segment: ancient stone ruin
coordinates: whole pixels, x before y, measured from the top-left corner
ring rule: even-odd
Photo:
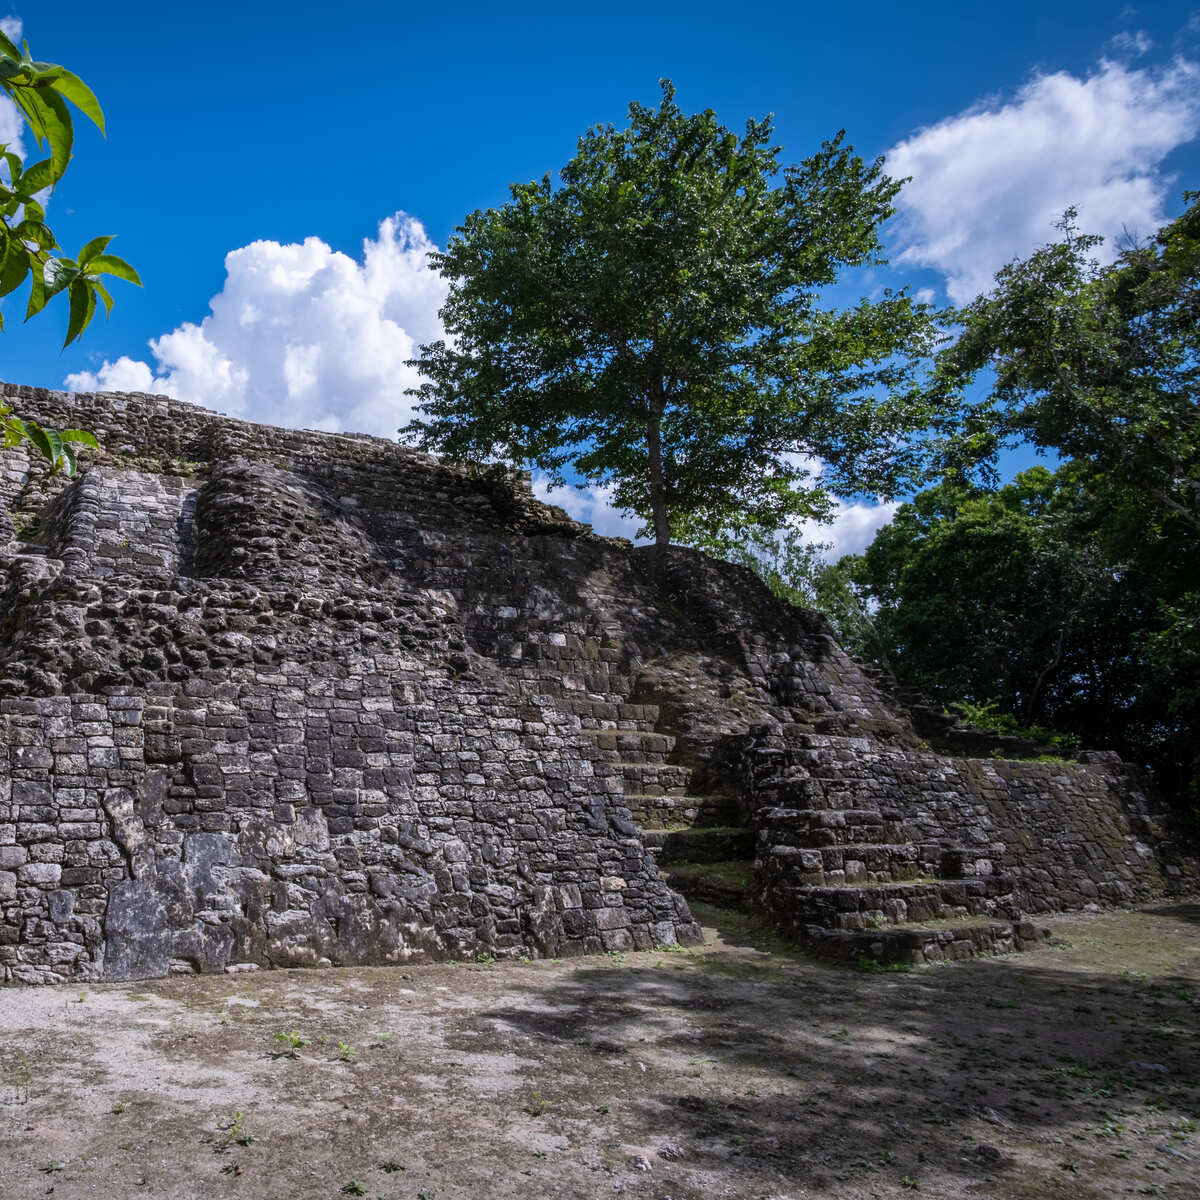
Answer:
[[[254,426],[158,396],[66,393],[7,386],[3,394],[24,417],[93,430],[103,444],[74,481],[51,475],[21,448],[0,453],[0,969],[4,982],[27,983],[441,958],[552,956],[688,942],[699,933],[680,888],[702,897],[730,889],[800,941],[838,957],[916,962],[1017,948],[1039,933],[1023,914],[1151,898],[1195,883],[1185,859],[1173,854],[1138,772],[1103,754],[1072,762],[1017,761],[1008,747],[923,710],[848,658],[821,617],[778,603],[750,573],[680,548],[662,554],[598,536],[533,498],[526,478],[471,474],[381,439]]]

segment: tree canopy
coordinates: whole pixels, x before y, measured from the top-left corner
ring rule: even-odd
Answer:
[[[985,367],[994,371],[994,381],[983,399],[946,407],[954,456],[965,466],[992,461],[998,448],[1017,439],[1101,466],[1112,480],[1137,488],[1200,534],[1200,193],[1187,193],[1191,207],[1144,244],[1125,247],[1113,265],[1101,266],[1090,254],[1101,239],[1078,233],[1070,209],[1061,224],[1063,239],[1003,268],[992,291],[960,311],[961,335],[939,356],[938,385],[948,393],[959,391]]]
[[[1106,267],[1092,258],[1098,239],[1078,234],[1070,211],[1062,222],[1062,239],[999,271],[994,289],[959,312],[959,337],[939,355],[935,381],[946,427],[948,479],[905,504],[862,556],[838,564],[873,613],[879,651],[901,680],[947,703],[990,706],[1023,722],[1075,733],[1087,745],[1107,747],[1152,768],[1167,792],[1200,814],[1200,318],[1200,205],[1190,192],[1186,211],[1143,244],[1129,245]],[[997,490],[992,469],[998,449],[1016,440],[1054,451],[1065,459],[1056,471],[1037,467]],[[989,368],[989,383],[974,395],[966,385]]]
[[[1086,460],[1072,460],[1055,471],[1034,467],[997,491],[981,491],[958,482],[944,483],[904,505],[859,559],[843,559],[838,568],[851,577],[874,612],[874,629],[888,664],[901,681],[949,705],[964,702],[1014,716],[1020,723],[1074,734],[1085,746],[1110,748],[1153,769],[1165,791],[1196,806],[1200,794],[1200,592],[1195,539],[1186,520]]]
[[[104,130],[103,112],[91,89],[76,75],[59,65],[32,60],[27,41],[21,51],[0,31],[0,87],[23,117],[39,148],[48,156],[28,166],[7,144],[0,148],[0,298],[12,293],[28,280],[31,286],[25,319],[38,314],[55,295],[66,294],[70,306],[65,345],[78,338],[94,316],[98,299],[110,313],[113,301],[102,280],[107,275],[141,285],[136,271],[122,259],[106,252],[112,236],[89,239],[75,259],[65,256],[45,219],[44,195],[62,180],[72,156],[74,133],[71,105]],[[75,444],[97,445],[94,436],[82,430],[50,430],[15,416],[0,400],[0,443],[7,448],[25,439],[48,460],[52,468],[73,474],[76,466]]]
[[[890,494],[915,476],[922,453],[913,434],[929,421],[912,388],[914,365],[935,343],[930,312],[904,294],[887,293],[839,312],[822,305],[822,294],[844,269],[879,262],[878,225],[890,214],[900,183],[885,176],[882,161],[864,162],[838,135],[798,165],[781,167],[770,118],[749,121],[741,139],[721,125],[711,110],[688,116],[675,104],[672,84],[663,80],[660,106],[630,105],[628,127],[589,129],[558,179],[512,185],[509,203],[470,215],[435,261],[451,286],[442,314],[448,338],[423,347],[415,363],[428,381],[415,391],[423,415],[401,433],[452,460],[535,465],[560,484],[570,477],[612,487],[615,503],[642,516],[660,546],[673,539],[717,546],[778,527],[789,517],[826,515],[832,494]]]

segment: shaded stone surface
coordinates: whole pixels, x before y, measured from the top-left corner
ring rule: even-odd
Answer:
[[[1176,883],[1142,785],[1121,763],[1015,764],[939,756],[923,745],[904,708],[841,650],[822,617],[780,604],[747,572],[682,549],[661,554],[598,536],[532,496],[525,476],[481,477],[380,439],[258,427],[163,398],[4,387],[15,409],[46,424],[94,429],[104,448],[74,482],[46,475],[22,449],[0,452],[0,970],[8,983],[144,976],[270,966],[389,963],[432,957],[545,956],[654,946],[697,935],[685,902],[666,885],[641,834],[646,830],[726,823],[757,831],[756,896],[786,929],[853,929],[918,900],[989,917],[1153,896]],[[854,891],[929,876],[943,882],[887,901]]]

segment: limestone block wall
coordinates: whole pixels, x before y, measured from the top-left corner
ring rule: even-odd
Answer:
[[[761,735],[747,754],[748,772],[745,804],[759,813],[758,867],[764,893],[769,895],[780,871],[808,870],[800,884],[827,884],[818,852],[810,863],[776,848],[852,844],[858,859],[875,844],[914,867],[910,874],[923,877],[1004,877],[1020,910],[1039,913],[1077,909],[1093,903],[1128,903],[1152,899],[1197,884],[1194,862],[1168,852],[1158,814],[1140,773],[1107,754],[1090,763],[965,759],[872,743],[864,739],[812,735],[782,728]],[[807,824],[795,818],[798,812],[820,813],[822,819]],[[805,836],[818,823],[827,837]]]
[[[740,807],[769,850],[792,835],[769,815],[761,753],[770,750],[794,794],[829,809],[870,803],[905,833],[902,861],[1010,873],[1035,911],[1153,894],[1165,869],[1138,831],[1142,803],[1136,782],[1117,765],[1054,767],[948,758],[925,751],[902,706],[842,651],[823,618],[779,603],[749,572],[679,548],[661,554],[600,537],[533,497],[526,477],[457,469],[383,439],[259,427],[157,396],[64,393],[0,385],[17,412],[50,425],[91,428],[103,444],[74,482],[48,475],[22,448],[0,453],[0,980],[14,982],[130,977],[246,967],[398,962],[420,957],[555,954],[646,946],[698,936],[687,906],[665,883],[639,836],[642,829],[734,820]]]
[[[0,885],[0,963],[7,981],[40,982],[71,978],[123,979],[252,964],[275,966],[400,962],[422,957],[469,957],[477,953],[550,955],[651,946],[695,934],[686,905],[663,886],[610,785],[578,752],[567,716],[515,704],[505,689],[477,686],[467,701],[449,678],[409,659],[379,655],[352,674],[340,671],[315,677],[297,664],[222,684],[197,681],[144,694],[0,700]]]

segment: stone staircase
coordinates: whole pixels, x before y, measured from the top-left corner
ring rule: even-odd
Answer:
[[[511,603],[473,614],[478,625],[489,629],[489,651],[528,698],[551,704],[578,717],[582,737],[594,748],[589,756],[593,771],[612,780],[610,791],[628,809],[640,831],[665,830],[728,816],[728,801],[689,791],[695,770],[676,755],[677,737],[660,729],[660,708],[657,704],[631,702],[640,663],[636,650],[623,645],[582,606],[564,609],[560,602],[551,616],[535,616]]]
[[[917,964],[1012,951],[1036,943],[1044,935],[1021,916],[1011,878],[998,874],[963,875],[964,863],[977,861],[967,848],[923,841],[920,830],[900,813],[869,796],[855,795],[799,774],[779,751],[757,758],[753,792],[756,803],[756,901],[775,914],[789,913],[787,933],[817,954],[860,965]]]
[[[552,697],[555,705],[578,716],[582,736],[592,745],[591,768],[612,780],[610,794],[628,809],[642,840],[672,887],[688,899],[731,908],[749,908],[753,890],[754,830],[734,824],[740,820],[736,798],[729,792],[714,795],[696,786],[697,770],[680,755],[677,736],[663,731],[660,705],[632,702],[639,666],[637,656],[586,622],[583,611],[543,620],[525,615],[510,620],[515,637],[498,638],[491,650],[530,697]]]
[[[646,830],[643,838],[671,886],[691,901],[698,901],[726,908],[749,910],[753,904],[755,831],[742,826],[694,826],[683,830]]]
[[[583,605],[565,604],[561,594],[543,608],[518,577],[491,580],[485,603],[474,597],[443,558],[436,582],[455,595],[471,644],[495,662],[533,705],[549,705],[573,714],[590,749],[581,768],[607,779],[618,828],[629,810],[629,835],[639,835],[671,885],[688,899],[738,909],[765,909],[789,936],[820,955],[851,963],[924,963],[1015,950],[1039,940],[1040,932],[1020,918],[1011,880],[1000,875],[966,874],[964,864],[977,862],[963,847],[929,843],[900,810],[832,779],[812,780],[757,751],[750,766],[755,781],[740,798],[729,787],[717,794],[695,783],[707,773],[686,759],[658,704],[636,701],[642,649]],[[784,684],[772,676],[774,693]]]

